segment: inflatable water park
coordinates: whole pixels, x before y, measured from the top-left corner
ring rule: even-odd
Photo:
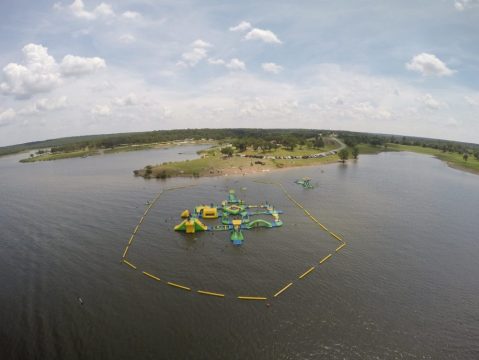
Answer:
[[[282,226],[283,222],[280,218],[282,211],[274,208],[271,204],[267,203],[256,205],[245,204],[242,200],[238,199],[234,190],[229,190],[228,198],[219,205],[198,205],[191,211],[187,209],[181,213],[182,222],[174,227],[174,231],[181,231],[190,234],[205,231],[230,231],[230,239],[234,245],[242,245],[244,238],[243,230],[250,230],[256,228],[273,228]],[[202,220],[206,220],[215,219],[220,219],[221,224],[211,225],[206,225]],[[271,216],[269,220],[257,217],[262,215]]]
[[[314,187],[312,183],[311,185],[311,181],[312,179],[308,177],[305,177],[301,179],[295,181],[295,183],[302,186],[303,188],[308,189],[313,189]]]
[[[278,216],[283,213],[267,202],[259,205],[249,205],[237,198],[234,191],[230,189],[227,200],[222,201],[220,205],[198,205],[192,211],[188,210],[183,211],[181,216],[184,220],[173,229],[190,234],[207,231],[229,231],[231,241],[236,245],[241,245],[244,240],[243,231],[253,229],[258,227],[271,228],[281,227],[283,223]],[[166,278],[137,263],[132,262],[128,255],[146,218],[164,193],[181,190],[195,185],[186,185],[168,188],[160,191],[156,197],[148,204],[130,236],[125,248],[121,259],[122,263],[153,281],[160,283],[188,292],[212,297],[221,298],[229,297],[247,301],[265,301],[281,296],[295,284],[301,282],[345,247],[346,243],[341,236],[331,231],[324,225],[300,203],[293,197],[281,183],[255,181],[259,183],[277,185],[284,195],[314,223],[334,240],[339,242],[339,246],[326,255],[323,254],[321,259],[315,264],[308,263],[306,270],[297,275],[295,280],[289,275],[287,280],[276,290],[269,295],[264,291],[258,294],[225,294],[220,290],[212,291],[177,282],[174,278]],[[212,225],[207,224],[220,218],[220,224]],[[271,216],[266,220],[258,217],[262,215]]]

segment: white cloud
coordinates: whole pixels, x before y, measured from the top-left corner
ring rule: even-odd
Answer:
[[[251,29],[252,27],[250,23],[245,21],[241,21],[238,25],[229,28],[229,31],[238,32],[242,32]]]
[[[126,44],[130,44],[136,41],[136,39],[133,35],[129,34],[122,34],[118,39],[121,43]]]
[[[422,97],[421,96],[418,100],[423,104],[429,109],[433,110],[437,110],[441,108],[443,105],[442,103],[437,100],[430,94],[427,94]]]
[[[49,99],[47,98],[43,98],[25,107],[18,111],[18,115],[31,115],[36,114],[42,112],[51,111],[65,108],[67,105],[67,96],[60,96],[62,97]]]
[[[129,93],[127,96],[119,98],[117,98],[112,102],[116,105],[121,106],[134,106],[138,104],[139,104],[139,100],[135,93]]]
[[[208,61],[209,64],[216,65],[225,65],[225,61],[224,60],[219,58],[217,59],[213,58],[209,58]]]
[[[249,22],[241,21],[238,25],[229,28],[230,31],[237,32],[243,32],[248,31],[244,37],[245,40],[260,40],[267,43],[271,43],[282,44],[281,40],[272,31],[258,28],[252,28],[252,26]]]
[[[122,13],[122,17],[125,19],[132,20],[137,20],[141,18],[143,16],[139,13],[134,11],[126,11]]]
[[[459,11],[463,11],[464,9],[464,5],[463,3],[459,1],[455,1],[454,5],[455,9]]]
[[[282,44],[282,43],[279,39],[273,32],[269,30],[265,30],[257,28],[254,28],[245,35],[245,40],[260,40],[267,43],[271,43]]]
[[[10,63],[3,68],[3,80],[0,84],[0,93],[7,95],[11,95],[17,98],[28,98],[35,94],[45,92],[49,92],[63,83],[64,77],[73,76],[84,75],[106,66],[105,61],[99,57],[88,58],[70,55],[66,55],[60,64],[48,53],[48,49],[42,45],[34,44],[28,44],[22,48],[23,56],[23,64]]]
[[[87,20],[91,20],[95,18],[95,14],[93,12],[89,12],[85,10],[85,8],[84,4],[82,0],[74,0],[72,4],[68,6],[73,15],[79,18],[85,19]],[[64,8],[58,3],[53,6],[57,9],[62,9]]]
[[[33,94],[43,92],[47,92],[59,85],[61,81],[56,62],[54,58],[48,54],[48,49],[40,45],[32,44],[28,44],[22,49],[24,61],[24,65],[14,63],[10,63],[3,68],[3,73],[5,81],[0,83],[0,91],[5,94],[9,95],[13,95],[17,97],[27,97]]]
[[[198,48],[209,48],[213,45],[207,42],[202,40],[202,39],[198,39],[192,43],[192,46]]]
[[[203,48],[195,48],[190,51],[186,52],[182,54],[182,58],[185,62],[187,64],[192,67],[196,66],[199,61],[200,61],[207,56],[207,52],[208,51]]]
[[[244,62],[236,58],[234,58],[230,60],[225,66],[230,70],[236,71],[239,70],[241,71],[246,70],[246,66]]]
[[[101,17],[101,16],[105,17],[114,16],[115,14],[110,4],[102,3],[96,7],[94,11],[94,14]]]
[[[218,58],[217,59],[213,58],[208,58],[208,63],[212,65],[219,65],[223,66],[228,69],[234,71],[242,71],[246,70],[246,66],[244,62],[236,58],[232,58],[227,63],[225,60]]]
[[[3,111],[0,111],[0,125],[5,125],[9,123],[16,115],[16,112],[11,108],[8,109]]]
[[[469,8],[476,7],[478,7],[479,5],[479,0],[455,0],[454,5],[455,9],[458,11],[463,11]]]
[[[365,101],[367,102],[363,102],[352,104],[351,109],[352,111],[356,112],[362,116],[366,118],[381,120],[389,120],[392,115],[390,111],[381,107],[372,105],[369,101]]]
[[[464,96],[464,98],[467,104],[474,106],[479,106],[479,95],[475,95],[477,96]]]
[[[111,114],[111,110],[109,106],[107,105],[96,105],[91,111],[91,112],[93,115],[104,116],[108,116]]]
[[[434,55],[427,53],[422,53],[413,57],[410,62],[406,63],[406,69],[417,72],[425,76],[449,76],[457,72],[448,68],[447,65]]]
[[[460,122],[456,120],[457,119],[453,117],[449,117],[445,122],[445,126],[454,128],[459,126],[460,124]]]
[[[176,64],[182,67],[189,67],[187,66],[193,67],[197,65],[201,60],[207,57],[208,53],[208,48],[212,47],[212,44],[209,43],[200,39],[198,39],[190,45],[194,48],[189,51],[185,52],[181,55],[182,61],[180,61]]]
[[[70,55],[66,55],[63,59],[60,65],[61,73],[65,76],[75,76],[84,75],[106,67],[106,64],[104,60],[98,57],[89,58]]]
[[[138,20],[142,17],[140,13],[133,11],[124,11],[121,15],[117,15],[110,4],[102,2],[91,10],[87,9],[83,0],[74,0],[71,4],[65,7],[60,2],[53,4],[53,9],[59,11],[66,11],[73,15],[74,17],[85,20],[110,19],[119,18],[127,20]]]
[[[86,10],[83,0],[74,0],[73,3],[68,6],[68,8],[73,15],[78,18],[88,20],[92,20],[96,19],[100,17],[111,17],[116,16],[110,4],[102,3],[95,8],[91,11]],[[57,3],[54,6],[55,9],[63,9],[63,7]]]
[[[283,69],[283,67],[279,65],[272,62],[268,62],[270,63],[262,63],[262,69],[266,72],[276,74],[280,73]]]

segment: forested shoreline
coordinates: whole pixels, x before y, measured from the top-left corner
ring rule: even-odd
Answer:
[[[266,148],[271,147],[275,143],[280,143],[287,147],[293,148],[298,145],[303,145],[312,139],[333,135],[341,139],[350,147],[361,144],[366,144],[374,146],[384,146],[389,143],[405,145],[420,146],[433,149],[437,149],[446,152],[454,152],[479,158],[479,145],[470,143],[438,139],[397,135],[313,129],[205,129],[191,129],[163,130],[133,133],[125,133],[71,137],[32,142],[4,147],[0,147],[0,156],[41,149],[46,149],[53,154],[88,150],[113,149],[120,146],[163,143],[188,139],[194,140],[234,141],[238,147],[246,147],[250,146]]]

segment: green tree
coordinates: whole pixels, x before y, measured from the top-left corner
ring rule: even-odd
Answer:
[[[152,167],[151,165],[147,165],[145,168],[145,174],[147,177],[151,175],[152,173]]]
[[[221,149],[221,153],[228,156],[229,157],[231,157],[233,154],[233,148],[230,146],[226,147],[224,147]]]
[[[355,145],[352,149],[352,155],[354,159],[357,159],[359,154],[359,148],[356,146]]]
[[[320,137],[319,135],[315,137],[314,143],[314,147],[317,148],[323,148],[324,146],[324,142],[321,136]]]
[[[338,155],[340,159],[343,163],[348,159],[349,155],[349,151],[345,148],[341,149],[338,153]]]
[[[237,139],[233,144],[238,150],[240,152],[244,152],[246,150],[247,146],[246,142],[243,140]]]
[[[258,150],[259,146],[260,148],[262,144],[260,139],[258,139],[252,138],[251,140],[250,138],[250,143],[254,150]]]
[[[474,154],[474,158],[475,156],[476,160],[479,160],[479,151],[475,151]]]
[[[467,161],[469,156],[468,153],[464,153],[463,156],[464,161]]]
[[[291,135],[287,135],[281,141],[283,146],[288,150],[294,150],[295,146],[298,144],[298,140],[295,136]]]

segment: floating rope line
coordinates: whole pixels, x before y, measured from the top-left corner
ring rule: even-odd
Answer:
[[[294,284],[292,283],[294,282],[292,282],[288,284],[272,296],[276,297],[283,293],[285,291]]]
[[[221,297],[225,297],[225,295],[220,293],[208,292],[210,291],[197,290],[197,293],[211,296]]]

